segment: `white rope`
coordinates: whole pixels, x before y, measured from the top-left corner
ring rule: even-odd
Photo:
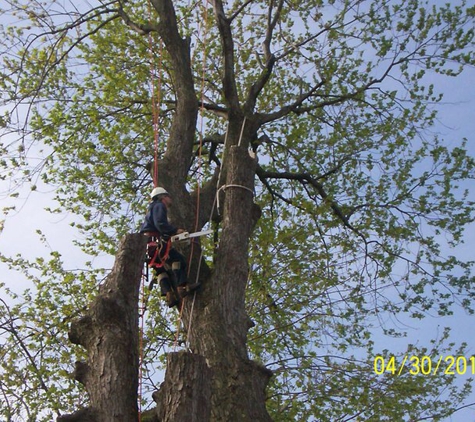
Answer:
[[[223,185],[221,188],[220,187],[216,193],[217,203],[218,214],[219,213],[220,207],[219,197],[219,193],[221,190],[225,190],[228,188],[241,188],[251,192],[252,195],[254,195],[254,191],[248,187],[242,185],[234,184],[231,184],[227,185]]]
[[[246,119],[247,119],[245,115],[241,129],[240,136],[238,143],[239,148],[241,145],[242,138],[244,129],[246,123]]]
[[[227,185],[223,185],[217,189],[209,219],[208,222],[211,222],[216,205],[219,213],[220,206],[219,201],[219,192],[228,188],[239,188],[244,189],[248,191],[254,196],[254,191],[250,188],[242,185],[235,184],[231,184]],[[191,327],[193,316],[194,307],[196,296],[196,292],[195,290],[193,297],[190,313],[186,337],[186,343],[189,349],[189,336],[191,331]],[[228,127],[225,136],[223,152],[222,156],[222,160],[218,177],[217,187],[219,186],[221,177],[221,172],[223,167],[229,126]],[[204,253],[202,248],[198,264],[198,268],[196,272],[196,283],[198,283],[201,268],[201,264]],[[244,117],[243,123],[241,128],[240,137],[238,142],[238,146],[240,147],[246,122],[246,117]]]
[[[189,338],[191,330],[191,326],[192,322],[194,307],[196,296],[196,289],[194,292],[190,313],[188,327],[186,337],[186,341],[185,345],[188,350],[192,352],[192,351],[189,346],[190,344]],[[199,277],[199,271],[198,269],[197,276],[197,281]],[[200,257],[200,264],[202,258],[203,252]]]

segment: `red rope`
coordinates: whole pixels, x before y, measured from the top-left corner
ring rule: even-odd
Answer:
[[[159,136],[159,111],[158,107],[161,102],[162,78],[162,42],[160,38],[159,47],[159,54],[158,85],[156,90],[157,84],[155,78],[156,71],[155,66],[153,42],[152,32],[149,32],[148,40],[149,42],[150,64],[151,89],[152,93],[152,112],[154,140],[154,156],[153,179],[154,187],[158,187],[158,158]],[[141,422],[142,407],[141,407],[143,383],[142,384],[143,370],[143,357],[144,353],[143,346],[145,304],[144,283],[142,283],[142,302],[141,323],[139,339],[139,364],[138,397],[138,422]],[[148,5],[150,21],[152,16],[152,6],[149,0]],[[168,255],[170,242],[167,242],[167,250],[165,256],[165,260]],[[157,246],[157,254],[159,251],[158,244]]]
[[[198,177],[197,184],[196,207],[194,231],[198,231],[199,225],[200,190],[201,188],[201,175],[202,153],[204,126],[204,115],[205,109],[203,105],[204,103],[204,97],[206,69],[206,62],[207,58],[206,53],[207,29],[208,19],[208,0],[206,2],[204,9],[204,41],[201,82],[201,103],[200,114],[201,120],[200,124],[199,139],[198,167],[197,171]],[[184,301],[182,299],[178,317],[178,327],[174,343],[174,349],[176,349],[180,332],[181,322],[184,306]],[[188,263],[187,278],[189,278],[191,269],[192,257],[193,259],[195,242],[192,239],[190,253]],[[188,336],[191,326],[192,310],[189,317],[190,321],[186,335]],[[193,296],[193,305],[196,295],[196,291]],[[198,38],[201,36],[198,33]]]
[[[152,34],[150,31],[148,39],[149,40],[150,62],[151,87],[152,93],[152,114],[154,138],[154,158],[153,177],[154,187],[158,187],[158,158],[159,136],[159,105],[161,102],[162,80],[162,60],[163,46],[161,38],[159,42],[159,55],[158,84],[156,81],[156,73],[155,62],[153,53],[154,51]],[[149,3],[149,10],[150,8],[150,1]]]

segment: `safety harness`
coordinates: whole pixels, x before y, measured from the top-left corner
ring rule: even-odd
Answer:
[[[157,232],[148,232],[143,234],[148,235],[149,239],[147,246],[147,255],[148,267],[157,269],[162,268],[165,264],[168,258],[171,247],[171,238],[166,239]]]

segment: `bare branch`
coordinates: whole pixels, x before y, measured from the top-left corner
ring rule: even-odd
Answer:
[[[350,223],[347,215],[343,211],[336,201],[332,200],[321,183],[311,175],[307,173],[277,172],[273,172],[267,171],[258,166],[256,172],[256,174],[262,179],[284,179],[297,181],[304,185],[309,184],[315,189],[324,202],[328,202],[334,214],[340,219],[344,226],[350,229],[361,237],[363,237],[359,230]]]

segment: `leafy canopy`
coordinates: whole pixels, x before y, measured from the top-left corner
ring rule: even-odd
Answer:
[[[252,146],[258,155],[256,198],[263,212],[252,238],[247,308],[256,325],[251,331],[249,345],[251,354],[276,371],[269,393],[269,409],[275,420],[398,420],[431,417],[438,420],[454,411],[469,389],[450,386],[445,398],[439,395],[455,377],[375,376],[371,369],[375,355],[392,353],[373,349],[374,327],[381,327],[387,335],[405,335],[388,321],[389,316],[424,318],[427,314],[450,315],[456,302],[472,313],[473,286],[472,263],[457,259],[456,248],[474,215],[467,184],[474,174],[474,159],[468,155],[465,140],[451,149],[443,139],[428,130],[437,122],[437,105],[442,99],[442,88],[432,83],[435,75],[455,77],[474,62],[474,8],[415,0],[393,1],[227,1],[223,8],[233,27],[233,75],[242,109],[259,123]],[[79,242],[87,254],[113,253],[119,236],[137,228],[151,184],[150,169],[154,153],[153,102],[159,107],[157,130],[161,156],[165,152],[177,93],[170,58],[155,30],[156,16],[148,2],[26,2],[14,0],[2,3],[1,128],[1,178],[56,186],[56,203],[51,212],[71,212],[78,216],[76,226],[83,240]],[[65,319],[84,304],[103,274],[67,272],[60,264],[60,256],[53,253],[52,261],[34,263],[3,257],[14,269],[37,268],[41,275],[31,278],[35,290],[15,299],[15,304],[2,302],[2,389],[0,415],[12,421],[22,415],[50,421],[51,412],[68,412],[77,396],[64,375]],[[176,1],[174,5],[181,34],[189,38],[197,102],[203,106],[196,132],[196,154],[182,158],[190,163],[188,190],[209,179],[217,167],[229,119],[223,83],[225,59],[212,5]],[[147,345],[145,373],[153,389],[154,369],[174,330],[156,298],[150,297],[145,337],[158,340]],[[402,354],[456,355],[446,333],[426,350],[411,344]],[[31,165],[31,152],[43,154],[41,165]],[[33,384],[23,384],[22,368],[28,368]],[[13,344],[25,351],[16,357],[8,350]],[[16,401],[17,387],[21,384],[23,401]],[[67,295],[61,287],[67,281],[72,286]],[[48,302],[62,304],[50,310]]]

